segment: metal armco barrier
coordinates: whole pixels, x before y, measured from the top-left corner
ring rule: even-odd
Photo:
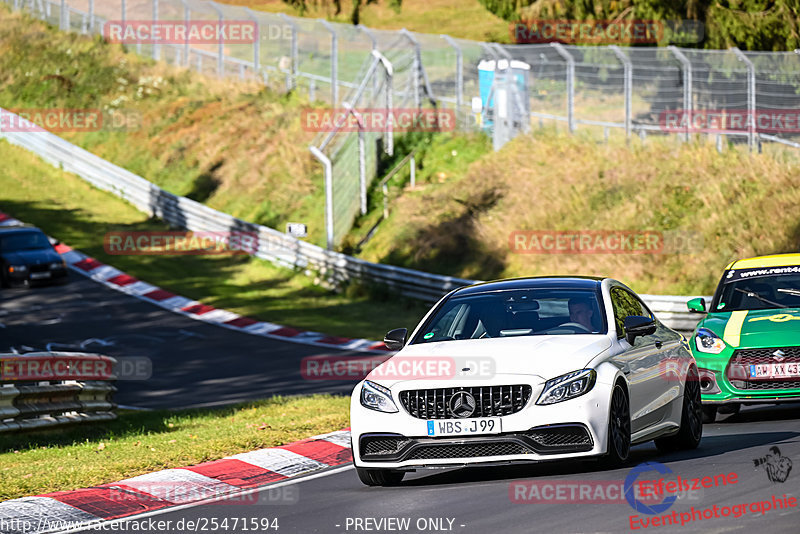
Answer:
[[[20,430],[31,430],[46,427],[84,422],[108,421],[116,418],[112,396],[116,389],[113,383],[116,377],[113,373],[116,360],[110,357],[93,354],[54,352],[35,352],[23,354],[0,354],[0,432]]]

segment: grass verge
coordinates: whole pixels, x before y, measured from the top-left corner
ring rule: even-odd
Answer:
[[[103,247],[103,235],[110,231],[136,231],[163,230],[167,228],[161,221],[152,219],[111,194],[98,190],[79,178],[51,166],[29,152],[0,140],[0,158],[4,163],[4,172],[0,174],[0,209],[25,222],[36,225],[63,242],[136,277],[182,295],[244,315],[289,326],[333,335],[379,339],[392,327],[413,327],[428,307],[418,302],[384,296],[380,299],[366,289],[354,285],[337,294],[316,284],[315,280],[288,269],[277,267],[263,260],[240,256],[127,256],[107,254]]]
[[[0,435],[0,501],[31,495],[70,490],[112,482],[158,470],[188,466],[243,452],[281,445],[316,435],[344,428],[349,425],[349,398],[343,396],[316,395],[305,397],[280,397],[222,408],[201,410],[136,412],[121,411],[117,420],[101,424],[65,427],[20,435]]]

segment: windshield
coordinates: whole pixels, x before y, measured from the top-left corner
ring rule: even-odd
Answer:
[[[760,310],[765,309],[795,308],[800,307],[800,266],[761,269],[731,270],[726,272],[712,303],[712,311]]]
[[[418,334],[412,343],[427,343],[453,340],[564,334],[607,334],[606,322],[596,291],[588,289],[531,289],[494,292],[452,298],[446,301]]]
[[[0,251],[5,252],[13,252],[27,250],[33,250],[51,248],[51,245],[47,237],[42,232],[29,231],[31,232],[19,232],[4,236],[0,236]]]

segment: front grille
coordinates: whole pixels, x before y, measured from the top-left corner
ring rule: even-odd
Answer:
[[[410,460],[424,460],[458,458],[470,458],[525,454],[529,454],[532,452],[527,448],[520,444],[512,442],[499,442],[493,443],[452,444],[444,445],[427,445],[416,448],[407,459]]]
[[[780,349],[784,354],[783,362],[800,362],[800,346],[791,347],[773,347],[750,349],[740,349],[735,351],[731,357],[727,375],[733,387],[740,390],[748,390],[767,391],[800,388],[800,379],[793,378],[783,379],[757,379],[750,376],[749,366],[759,364],[771,364],[780,363],[773,357],[773,353]]]
[[[471,394],[476,400],[476,407],[472,417],[493,417],[513,414],[522,410],[531,397],[532,389],[531,385],[509,385],[505,386],[488,386],[426,389],[405,391],[400,392],[400,401],[406,411],[414,417],[422,419],[452,419],[456,418],[451,412],[449,405],[450,398],[457,392],[465,391]]]
[[[592,439],[585,427],[578,425],[565,425],[546,428],[535,429],[527,434],[538,444],[544,447],[552,448],[556,447],[590,445],[592,444]]]
[[[395,454],[408,444],[411,440],[401,436],[379,435],[377,436],[369,436],[362,439],[361,444],[362,454],[373,456],[383,456]]]

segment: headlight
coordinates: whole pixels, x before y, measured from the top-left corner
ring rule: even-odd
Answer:
[[[50,264],[49,268],[52,270],[64,268],[65,266],[64,262],[63,261],[61,262],[55,262]]]
[[[547,381],[542,393],[536,403],[542,405],[557,403],[583,395],[592,389],[596,381],[596,371],[592,369],[582,369],[584,370],[575,371]]]
[[[28,269],[26,265],[13,265],[8,267],[8,271],[11,272],[24,272]]]
[[[361,396],[361,405],[369,409],[389,413],[394,413],[399,411],[393,400],[389,389],[373,382],[365,381],[362,387]]]
[[[699,328],[695,337],[695,344],[698,351],[703,353],[718,354],[726,348],[725,342],[710,330],[705,328]]]

